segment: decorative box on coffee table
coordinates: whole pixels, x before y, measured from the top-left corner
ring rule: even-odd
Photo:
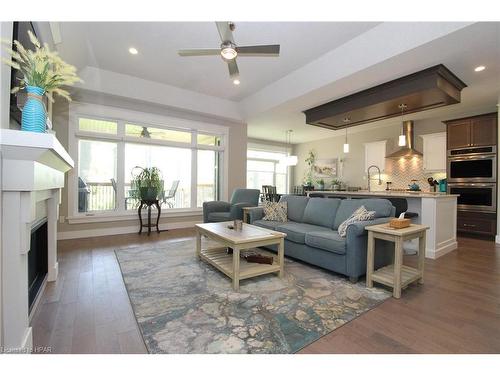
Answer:
[[[421,285],[423,282],[423,278],[425,254],[426,231],[430,227],[423,225],[412,224],[406,228],[397,229],[391,228],[388,223],[365,227],[368,232],[367,264],[366,281],[367,287],[373,287],[373,281],[389,286],[393,288],[393,294],[394,298],[400,298],[401,294],[401,289],[413,282],[418,281]],[[374,271],[374,266],[375,240],[377,239],[394,242],[395,244],[394,264],[383,267]],[[417,268],[407,266],[403,265],[403,241],[419,238],[418,264]]]

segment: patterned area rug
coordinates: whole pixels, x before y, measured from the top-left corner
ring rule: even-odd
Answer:
[[[287,259],[285,265],[285,276],[283,280],[272,274],[240,281],[240,293],[233,292],[230,279],[214,268],[195,258],[195,241],[179,241],[160,248],[136,248],[117,250],[116,254],[137,320],[149,353],[293,353],[371,309],[390,297],[390,293],[382,289],[366,288],[362,282],[354,285],[343,277],[311,266]]]

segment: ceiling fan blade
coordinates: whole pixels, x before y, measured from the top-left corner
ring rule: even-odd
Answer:
[[[232,60],[227,61],[229,72],[231,78],[237,78],[239,75],[239,70],[236,61],[236,59],[232,59]]]
[[[178,54],[181,56],[202,56],[215,55],[219,55],[220,53],[220,49],[218,48],[214,49],[213,48],[209,49],[186,49],[178,50]]]
[[[216,25],[222,42],[226,42],[229,41],[232,43],[234,43],[233,35],[229,25],[230,25],[230,22],[226,21],[222,22],[216,22]]]
[[[254,46],[240,46],[236,47],[236,52],[237,50],[238,55],[247,56],[268,56],[270,57],[275,56],[279,56],[280,49],[280,45],[256,45]]]

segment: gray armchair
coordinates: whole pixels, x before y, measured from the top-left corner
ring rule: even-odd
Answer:
[[[236,219],[243,219],[243,207],[257,207],[260,193],[259,189],[236,189],[233,193],[230,202],[219,201],[203,202],[203,220],[205,223],[210,222],[217,222],[228,221]]]

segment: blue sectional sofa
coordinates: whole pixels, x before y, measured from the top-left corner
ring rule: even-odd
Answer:
[[[288,212],[288,222],[263,221],[263,208],[255,208],[250,211],[250,223],[259,226],[286,233],[285,248],[285,255],[347,276],[355,283],[358,278],[366,273],[367,233],[364,228],[369,225],[384,223],[394,217],[395,210],[390,201],[383,199],[348,199],[312,198],[303,196],[285,195],[280,199],[287,202]],[[348,218],[358,208],[363,205],[367,210],[376,212],[374,220],[355,223],[348,227],[346,237],[341,237],[337,231],[340,224]],[[386,241],[381,241],[376,243],[375,268],[381,267],[390,263],[392,259],[393,249],[393,244]],[[270,249],[276,251],[275,247]]]

